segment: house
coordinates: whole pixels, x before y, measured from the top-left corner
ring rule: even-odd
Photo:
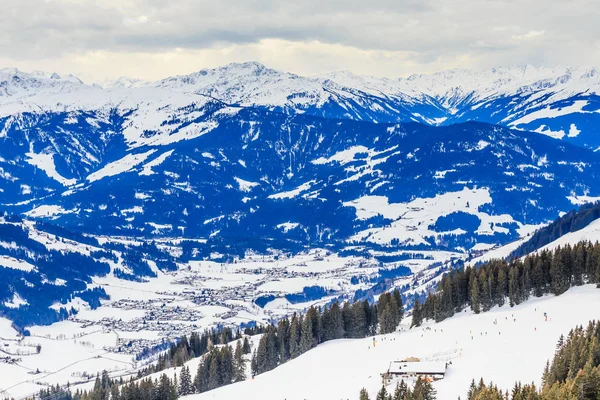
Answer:
[[[384,384],[388,384],[396,378],[415,378],[419,377],[431,381],[443,379],[445,377],[447,366],[447,362],[427,362],[403,360],[401,361],[392,361],[389,366],[388,371],[382,374],[383,382]]]

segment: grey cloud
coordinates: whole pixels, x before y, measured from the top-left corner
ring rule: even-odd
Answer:
[[[356,0],[230,0],[226,1],[188,0],[105,0],[101,2],[76,0],[18,0],[0,15],[0,51],[4,57],[17,60],[59,56],[63,54],[91,51],[119,51],[159,52],[175,48],[199,49],[226,44],[249,44],[265,39],[281,39],[293,41],[317,41],[368,50],[412,52],[416,61],[427,62],[444,57],[465,55],[482,58],[482,63],[500,64],[525,62],[547,64],[598,63],[600,56],[590,55],[588,49],[596,47],[600,34],[600,27],[596,21],[600,8],[596,0],[407,0],[360,1]],[[528,37],[528,33],[544,31],[544,35]]]

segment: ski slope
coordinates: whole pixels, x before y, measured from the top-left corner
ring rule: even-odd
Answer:
[[[552,251],[559,247],[563,247],[567,245],[573,246],[582,241],[588,241],[594,243],[600,240],[600,218],[593,221],[583,228],[577,231],[570,232],[549,243],[538,250],[537,253],[545,250]],[[528,234],[520,239],[502,246],[490,250],[466,263],[468,265],[475,265],[495,259],[507,258],[514,251],[531,238],[533,232],[529,232]],[[539,227],[543,227],[542,223]]]
[[[273,370],[249,380],[204,393],[185,397],[186,400],[227,400],[239,398],[270,400],[282,400],[357,399],[361,388],[365,386],[373,399],[381,386],[381,373],[386,371],[390,361],[413,356],[429,361],[450,361],[445,379],[434,383],[439,399],[454,399],[464,397],[472,378],[492,381],[503,389],[510,389],[517,380],[539,384],[545,363],[553,354],[558,337],[578,325],[585,325],[588,321],[599,317],[596,307],[589,306],[600,302],[600,291],[591,285],[571,289],[562,296],[534,299],[513,308],[506,305],[478,315],[467,312],[437,324],[429,323],[417,329],[408,330],[408,321],[404,322],[395,334],[376,336],[376,347],[372,346],[373,338],[351,340],[347,339],[328,342]],[[544,311],[550,316],[548,322],[544,322]]]
[[[556,240],[548,244],[541,249],[544,250],[553,250],[560,246],[563,247],[569,244],[574,245],[582,241],[586,241],[597,242],[600,238],[600,219],[597,219],[588,224],[587,226],[577,231],[566,234],[562,236]]]

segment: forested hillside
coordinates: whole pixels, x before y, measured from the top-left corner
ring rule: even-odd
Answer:
[[[416,301],[413,311],[413,326],[419,326],[423,320],[430,319],[440,322],[469,306],[475,314],[487,311],[496,305],[503,306],[507,300],[511,307],[524,301],[532,296],[539,297],[548,294],[560,295],[573,286],[579,286],[585,283],[600,283],[600,243],[581,242],[574,246],[568,246],[551,251],[543,251],[538,254],[532,254],[520,259],[503,260],[491,260],[481,266],[461,268],[445,275],[441,280],[436,291],[429,294],[423,304]]]
[[[564,215],[548,225],[536,231],[532,237],[511,253],[511,256],[518,257],[531,253],[556,240],[562,236],[568,233],[577,231],[585,227],[593,221],[600,218],[600,202],[589,203],[582,206],[577,210],[573,210]]]

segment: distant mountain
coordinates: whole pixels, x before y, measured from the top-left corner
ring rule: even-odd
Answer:
[[[346,71],[311,77],[304,77],[271,69],[255,62],[239,63],[213,69],[207,69],[188,75],[172,77],[155,82],[146,82],[129,78],[121,78],[104,84],[105,89],[92,85],[86,85],[72,76],[62,78],[56,74],[26,73],[11,69],[0,70],[0,117],[20,112],[103,110],[129,110],[142,104],[151,105],[165,95],[206,96],[229,105],[245,107],[257,107],[288,114],[302,113],[329,118],[348,119],[377,122],[419,122],[436,125],[476,120],[541,133],[594,149],[600,148],[600,140],[595,133],[599,118],[600,73],[594,68],[564,68],[504,67],[483,71],[454,70],[428,75],[418,75],[395,79],[358,76]]]
[[[299,251],[320,246],[347,253],[393,257],[398,249],[414,251],[414,257],[428,257],[427,251],[478,252],[519,237],[582,202],[600,199],[600,137],[597,132],[599,74],[593,69],[537,69],[530,67],[499,68],[485,72],[455,71],[397,79],[360,77],[344,71],[311,78],[272,70],[257,63],[243,63],[152,82],[121,79],[102,86],[85,84],[73,76],[0,70],[0,211],[44,222],[89,237],[104,235],[177,241],[179,256],[170,261],[209,258],[223,260],[244,256],[248,251]],[[148,273],[144,268],[120,274],[129,279],[140,279]],[[106,272],[91,270],[82,279]],[[99,247],[99,251],[136,251]],[[23,252],[34,245],[24,241]],[[15,291],[6,291],[7,302]]]

